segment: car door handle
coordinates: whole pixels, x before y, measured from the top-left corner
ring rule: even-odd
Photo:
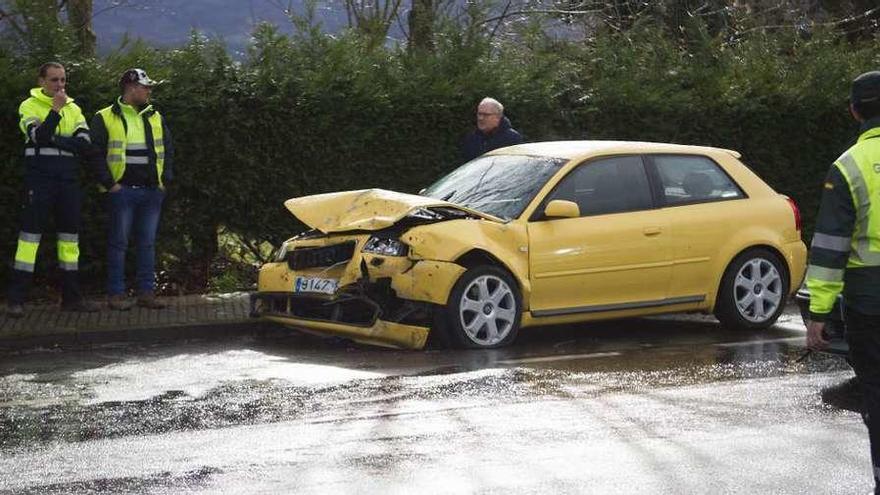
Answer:
[[[658,235],[662,232],[662,228],[660,227],[645,227],[643,230],[643,234],[646,236],[654,236]]]

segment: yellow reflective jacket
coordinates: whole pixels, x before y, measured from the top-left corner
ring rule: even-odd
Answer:
[[[41,87],[32,89],[28,98],[19,105],[19,126],[25,138],[25,146],[24,153],[27,172],[62,178],[77,178],[79,160],[74,156],[90,141],[89,129],[81,110],[72,98],[68,97],[67,102],[58,113],[52,111],[52,98],[44,94]]]
[[[119,101],[99,111],[92,125],[95,144],[106,153],[108,173],[99,178],[100,184],[107,189],[125,177],[127,165],[145,165],[149,167],[150,180],[160,187],[164,187],[165,183],[170,177],[170,136],[161,114],[150,105],[138,112]],[[138,123],[130,119],[142,119],[143,125],[132,125]],[[132,115],[125,114],[132,111]]]
[[[880,118],[865,122],[857,142],[836,160],[830,169],[824,185],[824,190],[810,251],[810,260],[806,281],[810,294],[810,313],[814,321],[821,321],[832,309],[838,294],[843,293],[847,306],[865,314],[880,314],[880,199],[880,138]]]

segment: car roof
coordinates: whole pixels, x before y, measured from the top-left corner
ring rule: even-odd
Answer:
[[[555,141],[527,143],[495,150],[490,154],[516,154],[557,157],[570,160],[587,158],[593,156],[615,154],[650,153],[700,154],[707,155],[725,153],[740,159],[740,153],[732,150],[712,147],[650,142],[598,140],[583,140],[581,141]]]

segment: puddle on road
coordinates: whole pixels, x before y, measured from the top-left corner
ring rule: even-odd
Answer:
[[[164,493],[181,493],[196,492],[210,482],[211,478],[223,472],[219,469],[208,467],[177,474],[168,472],[156,474],[144,477],[129,477],[109,478],[36,486],[15,492],[22,495],[65,495],[73,493],[93,494],[102,493],[127,494]]]
[[[704,364],[641,370],[568,370],[526,367],[493,368],[432,375],[390,376],[321,366],[290,363],[255,351],[217,354],[216,358],[189,356],[160,360],[162,371],[156,371],[156,362],[150,363],[151,370],[144,369],[147,363],[114,365],[81,373],[79,378],[93,386],[95,381],[105,380],[99,393],[104,401],[70,402],[43,407],[0,407],[0,450],[29,449],[40,443],[59,441],[75,442],[98,439],[301,420],[320,422],[346,421],[371,415],[420,414],[440,408],[480,407],[538,400],[594,399],[610,394],[648,394],[662,388],[841,369],[840,360],[820,358],[804,364],[765,361]],[[201,363],[198,373],[184,365],[186,361]],[[207,389],[204,380],[215,384]],[[293,373],[292,379],[278,379]],[[229,366],[230,358],[238,366]]]
[[[62,403],[67,399],[77,400],[81,398],[71,390],[64,386],[39,380],[39,375],[34,373],[14,374],[0,377],[0,408],[9,407],[46,407]]]
[[[223,352],[204,354],[182,354],[167,358],[144,360],[132,360],[74,373],[72,379],[91,384],[91,399],[86,403],[145,400],[171,390],[179,390],[192,397],[198,397],[226,382],[249,380],[257,381],[280,380],[294,386],[306,386],[328,384],[383,377],[382,373],[322,365],[293,362],[284,357],[251,350],[235,350]]]
[[[367,414],[416,414],[440,407],[456,408],[539,400],[593,399],[609,394],[650,394],[656,389],[725,381],[848,370],[843,359],[819,354],[803,363],[794,363],[802,352],[797,333],[777,331],[747,337],[724,334],[702,324],[634,321],[625,333],[618,325],[600,326],[590,333],[561,331],[533,336],[510,348],[488,351],[401,352],[322,345],[319,349],[261,343],[255,350],[247,345],[204,347],[105,350],[105,357],[90,353],[59,355],[59,359],[68,359],[70,371],[39,354],[0,379],[0,451],[31,448],[51,441],[77,441],[298,420],[321,422],[346,421]]]

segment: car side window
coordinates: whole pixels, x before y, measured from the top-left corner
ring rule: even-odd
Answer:
[[[643,163],[639,156],[620,156],[592,161],[580,165],[563,179],[547,200],[566,200],[574,202],[579,206],[581,217],[648,209],[652,207],[651,191]]]
[[[707,157],[700,156],[670,155],[655,155],[652,159],[661,183],[662,192],[666,205],[686,204],[740,198],[744,197],[743,192],[715,162]]]

